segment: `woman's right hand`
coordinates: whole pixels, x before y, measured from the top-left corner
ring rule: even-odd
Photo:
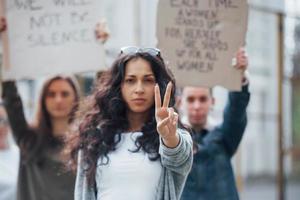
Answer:
[[[175,148],[179,143],[179,137],[177,133],[178,114],[176,113],[172,107],[169,107],[170,98],[171,98],[172,87],[172,83],[170,81],[167,86],[163,101],[163,105],[161,105],[161,101],[160,90],[158,84],[155,87],[155,116],[157,123],[157,131],[160,135],[162,138],[165,145],[170,148]]]
[[[6,30],[7,26],[6,18],[2,16],[0,18],[0,33],[1,33]]]
[[[101,19],[96,25],[95,30],[95,35],[96,39],[102,43],[103,44],[105,43],[110,36],[110,32],[108,28],[107,23],[105,19]]]

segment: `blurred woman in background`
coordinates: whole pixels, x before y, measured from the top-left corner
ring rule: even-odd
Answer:
[[[65,138],[68,136],[70,125],[73,121],[79,99],[79,89],[77,81],[74,77],[62,75],[58,75],[48,79],[43,85],[39,102],[36,123],[29,125],[26,121],[22,104],[16,85],[14,81],[7,81],[3,82],[3,97],[4,103],[11,126],[13,135],[17,144],[20,148],[20,163],[18,181],[17,200],[74,200],[74,193],[75,177],[74,172],[66,171],[65,166],[66,162],[63,151]],[[109,36],[109,33],[105,19],[96,24],[95,31],[95,37],[100,43],[105,43]],[[6,31],[7,26],[5,17],[0,17],[0,32]]]
[[[17,200],[42,200],[47,199],[64,200],[73,199],[73,193],[74,189],[75,177],[73,173],[65,171],[64,166],[62,151],[64,144],[64,138],[68,132],[70,123],[72,122],[79,98],[79,92],[76,81],[72,78],[68,76],[56,76],[47,80],[43,86],[39,102],[39,108],[37,114],[37,119],[35,124],[29,125],[26,121],[21,100],[14,81],[7,81],[3,82],[3,100],[11,126],[12,132],[16,142],[20,149],[20,163],[18,181]]]

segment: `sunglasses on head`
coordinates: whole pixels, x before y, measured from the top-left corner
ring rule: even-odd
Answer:
[[[134,46],[126,46],[119,49],[121,50],[120,54],[126,54],[130,55],[138,53],[147,53],[151,55],[152,56],[160,56],[160,50],[156,48],[146,47],[147,48],[142,48]]]

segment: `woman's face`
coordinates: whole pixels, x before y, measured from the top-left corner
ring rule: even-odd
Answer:
[[[62,80],[56,80],[54,81],[50,84],[46,93],[45,102],[46,108],[51,118],[64,118],[68,117],[71,112],[74,105],[75,99],[75,93],[71,85],[66,80],[60,79]]]
[[[154,74],[151,68],[150,63],[145,60],[141,58],[136,58],[138,59],[133,59],[129,61],[126,65],[125,70],[125,76],[121,86],[121,90],[122,96],[127,105],[128,111],[135,113],[146,113],[151,107],[154,103],[154,89],[156,82]]]

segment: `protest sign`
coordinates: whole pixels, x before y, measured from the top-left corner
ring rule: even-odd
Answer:
[[[158,46],[162,51],[163,56],[168,61],[171,68],[175,75],[177,83],[182,86],[200,86],[211,87],[217,85],[221,85],[229,89],[238,90],[241,88],[241,72],[232,67],[232,59],[239,48],[245,44],[245,40],[247,27],[248,9],[247,0],[160,0],[158,5],[157,18],[157,30]]]
[[[96,0],[7,0],[2,0],[1,5],[6,17],[8,29],[3,35],[4,49],[3,79],[11,79],[34,78],[41,75],[50,75],[60,73],[72,73],[99,70],[105,66],[103,45],[96,41],[95,34],[95,27],[101,16],[99,10],[102,1]]]

